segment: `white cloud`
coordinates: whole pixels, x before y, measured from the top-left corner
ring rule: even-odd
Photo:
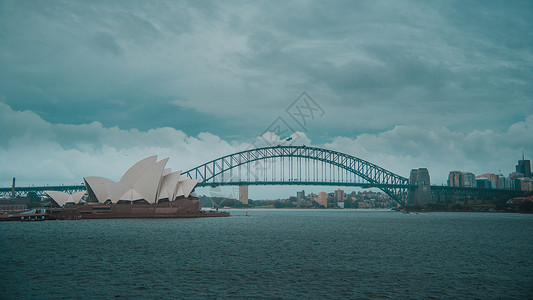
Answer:
[[[0,103],[0,126],[2,130],[0,150],[0,165],[2,165],[0,181],[0,186],[8,186],[13,176],[18,178],[17,182],[22,185],[35,184],[65,184],[80,183],[83,176],[104,176],[117,181],[124,171],[135,162],[145,157],[156,154],[161,158],[171,157],[167,165],[176,170],[186,170],[207,161],[244,148],[246,144],[230,143],[210,133],[201,133],[196,137],[188,136],[182,131],[171,128],[158,128],[145,131],[133,130],[122,130],[116,127],[107,128],[96,122],[82,125],[52,124],[42,120],[38,115],[29,111],[20,112],[14,111],[7,105]]]
[[[523,148],[529,156],[533,151],[533,114],[520,122],[511,125],[506,131],[496,132],[489,130],[464,133],[454,132],[444,127],[436,129],[408,126],[397,126],[390,130],[374,134],[362,134],[352,138],[340,136],[323,145],[313,144],[305,132],[294,132],[290,141],[271,133],[266,133],[249,143],[226,140],[207,132],[192,136],[173,128],[159,128],[142,131],[136,129],[124,130],[117,127],[108,128],[97,122],[79,125],[63,124],[52,124],[43,120],[32,111],[14,111],[7,105],[0,102],[0,128],[2,128],[0,150],[0,186],[10,186],[12,176],[17,178],[18,185],[65,184],[81,183],[84,176],[103,176],[117,181],[125,170],[142,158],[156,154],[161,158],[170,157],[167,166],[184,171],[213,159],[248,148],[282,144],[318,146],[346,153],[366,160],[406,177],[412,168],[428,167],[433,183],[444,184],[450,170],[470,171],[478,174],[500,171],[506,175],[512,172]],[[277,189],[274,194],[253,195],[260,198],[269,197],[283,197],[283,191],[292,191],[296,188]],[[256,191],[269,191],[257,187]]]
[[[524,121],[513,124],[505,132],[494,132],[490,130],[480,131],[475,130],[469,133],[454,132],[444,127],[437,129],[408,126],[397,126],[391,130],[376,134],[361,134],[355,138],[337,137],[323,147],[330,148],[362,158],[406,177],[412,168],[427,167],[432,177],[432,182],[438,184],[445,184],[449,171],[454,170],[470,171],[479,174],[488,172],[494,173],[502,172],[505,176],[514,171],[514,167],[523,148],[530,156],[533,152],[533,115],[529,115]]]

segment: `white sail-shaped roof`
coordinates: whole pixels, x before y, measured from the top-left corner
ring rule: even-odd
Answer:
[[[145,173],[141,175],[136,183],[133,186],[140,194],[144,196],[144,199],[150,203],[156,203],[156,198],[159,188],[163,170],[169,158],[166,158],[153,165],[145,171]]]
[[[157,156],[154,155],[146,158],[136,163],[126,171],[118,183],[128,186],[134,186],[136,181],[144,174],[146,170],[156,163]]]
[[[160,189],[158,196],[158,200],[165,199],[169,199],[170,201],[174,200],[177,186],[179,179],[180,179],[181,171],[176,171],[163,176],[163,177]]]
[[[120,183],[112,182],[109,182],[105,183],[106,190],[107,190],[109,194],[109,198],[107,199],[110,199],[112,203],[117,203],[120,199],[122,195],[132,188],[132,187]]]
[[[131,188],[125,192],[119,199],[119,200],[132,201],[141,200],[145,198],[136,190],[137,189]]]
[[[94,176],[90,177],[85,177],[84,179],[86,186],[87,190],[91,189],[97,199],[98,202],[102,203],[106,201],[107,199],[111,199],[109,190],[106,186],[106,184],[109,185],[116,184],[115,182],[109,179],[102,177],[97,177]]]
[[[60,206],[64,206],[67,202],[67,201],[69,194],[63,192],[55,191],[45,191],[43,192],[47,195]]]
[[[63,206],[68,203],[78,203],[86,192],[82,191],[72,194],[67,193],[58,191],[44,191],[48,196],[60,206]]]
[[[180,177],[182,171],[172,172],[172,168],[165,168],[168,158],[158,161],[156,156],[150,156],[136,163],[125,172],[119,182],[115,182],[109,179],[101,177],[85,177],[84,180],[90,196],[95,197],[98,202],[102,203],[109,199],[112,203],[116,203],[121,200],[133,201],[143,199],[150,203],[155,203],[159,200],[164,199],[175,200],[176,197],[181,196],[188,197],[196,185],[199,180],[194,180]]]
[[[163,176],[165,176],[171,173],[172,173],[172,169],[170,168],[165,168],[163,171],[162,177]]]
[[[71,199],[72,199],[74,203],[79,203],[80,201],[86,193],[86,191],[82,191],[75,193],[71,195]]]
[[[175,197],[184,196],[185,198],[188,197],[198,182],[198,180],[196,179],[183,178],[178,182],[178,186],[177,190],[176,195]]]

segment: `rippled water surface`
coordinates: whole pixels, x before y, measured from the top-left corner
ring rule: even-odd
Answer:
[[[24,298],[238,298],[260,297],[273,298],[501,298],[525,299],[533,296],[533,215],[486,213],[446,213],[404,214],[387,211],[334,210],[247,210],[232,210],[230,218],[99,220],[28,222],[0,222],[1,298],[15,299]]]

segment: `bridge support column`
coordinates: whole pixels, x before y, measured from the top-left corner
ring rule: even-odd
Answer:
[[[248,204],[248,185],[239,185],[239,201],[243,204]]]
[[[412,169],[410,173],[410,185],[415,187],[409,191],[408,204],[415,205],[423,205],[427,203],[431,202],[432,198],[431,193],[430,179],[429,172],[426,168],[421,168],[417,169]]]
[[[12,184],[11,197],[14,198],[15,198],[15,177],[13,177]]]

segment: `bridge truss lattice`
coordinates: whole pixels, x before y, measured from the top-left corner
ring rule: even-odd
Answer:
[[[375,187],[380,189],[401,204],[405,204],[409,186],[408,179],[362,159],[344,153],[320,148],[303,146],[272,146],[274,147],[255,148],[224,156],[203,164],[181,174],[190,178],[199,180],[198,186],[241,185],[318,185],[341,186],[357,186],[365,188]]]

